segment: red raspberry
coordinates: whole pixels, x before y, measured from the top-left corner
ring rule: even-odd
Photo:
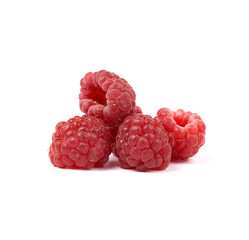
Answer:
[[[114,149],[116,140],[116,137],[118,132],[119,126],[110,126],[112,127],[107,127],[108,133],[109,135],[112,148],[113,149]]]
[[[115,147],[116,137],[118,132],[119,126],[120,125],[115,125],[117,126],[107,126],[108,132],[109,133],[112,147],[113,148]],[[141,113],[142,113],[142,109],[140,108],[141,107],[135,106],[133,110],[131,115],[135,115]]]
[[[141,113],[142,114],[143,113],[141,108],[137,106],[135,106],[132,112],[132,115],[135,115]]]
[[[80,84],[81,88],[79,96],[80,102],[80,107],[81,111],[82,111],[90,116],[101,118],[107,125],[116,126],[120,124],[124,119],[134,111],[136,96],[134,91],[125,79],[121,78],[115,74],[104,70],[102,70],[94,73],[90,72],[85,75],[81,80]]]
[[[200,116],[195,113],[189,112],[185,112],[184,110],[180,109],[174,112],[167,108],[162,108],[157,112],[157,116],[161,122],[167,133],[170,139],[172,147],[172,160],[179,160],[181,161],[193,156],[198,152],[200,148],[205,142],[205,133],[206,127],[203,121]]]
[[[127,117],[124,121],[120,126],[116,140],[115,153],[119,160],[120,166],[123,168],[134,168],[140,171],[145,171],[149,169],[160,170],[166,169],[169,164],[171,157],[172,149],[167,135],[162,125],[159,120],[148,115],[139,114]]]
[[[99,167],[105,164],[108,160],[111,152],[111,148],[106,127],[102,120],[89,116],[76,116],[72,118],[65,122],[60,122],[56,125],[55,130],[52,137],[52,143],[49,150],[49,156],[52,164],[57,167],[64,168],[79,168],[88,169],[94,167]]]

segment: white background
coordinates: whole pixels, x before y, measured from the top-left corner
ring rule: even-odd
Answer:
[[[211,0],[207,1],[79,1],[0,1],[0,102],[1,106],[0,157],[0,239],[141,239],[249,239],[248,176],[249,161],[248,152],[248,113],[249,47],[249,10],[248,1]],[[137,103],[145,113],[154,116],[159,108],[168,107],[174,110],[181,108],[199,113],[207,125],[206,143],[196,156],[183,164],[171,163],[166,171],[143,173],[120,169],[114,157],[103,170],[84,171],[59,169],[52,166],[48,157],[48,150],[56,123],[81,114],[78,105],[79,82],[85,73],[103,69],[113,71],[130,82],[137,94]]]

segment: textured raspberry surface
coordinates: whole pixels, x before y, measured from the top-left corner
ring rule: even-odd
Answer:
[[[145,171],[149,169],[162,170],[166,168],[169,164],[171,157],[172,150],[169,141],[168,137],[162,125],[159,120],[150,116],[141,114],[138,114],[134,116],[128,116],[120,126],[116,140],[115,153],[119,160],[120,166],[123,168],[134,168],[140,171]]]
[[[117,125],[113,126],[107,126],[108,132],[109,134],[112,147],[114,149],[116,141],[116,138],[118,131],[120,125]],[[133,109],[132,113],[131,114],[131,115],[135,115],[141,113],[142,113],[142,109],[140,107],[136,106]]]
[[[55,130],[52,137],[52,143],[49,150],[49,156],[52,164],[57,167],[64,168],[79,168],[88,169],[94,167],[99,167],[104,165],[108,161],[111,150],[107,129],[103,121],[94,117],[88,116],[76,116],[72,118],[65,122],[60,122],[56,125]]]
[[[200,148],[205,142],[205,135],[206,127],[203,121],[199,115],[195,113],[189,112],[185,112],[184,110],[180,109],[175,112],[167,108],[162,108],[157,112],[157,116],[168,134],[172,147],[172,160],[176,160],[181,161],[193,156],[198,152]]]
[[[136,96],[134,91],[125,79],[121,78],[117,75],[113,73],[103,70],[96,72],[92,73],[92,72],[87,73],[81,80],[80,84],[81,88],[79,96],[80,102],[80,107],[81,111],[82,111],[90,116],[101,118],[108,126],[117,126],[128,116],[134,111]]]
[[[141,108],[139,106],[135,106],[133,110],[131,115],[135,115],[141,113],[142,114],[143,113]]]

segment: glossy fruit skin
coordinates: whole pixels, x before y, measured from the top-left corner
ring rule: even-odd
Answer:
[[[71,118],[65,122],[60,122],[56,125],[55,130],[52,137],[52,143],[49,149],[49,157],[52,164],[57,167],[62,168],[76,168],[89,169],[93,167],[101,167],[108,161],[111,150],[110,140],[108,135],[106,126],[102,120],[89,116],[84,115],[83,117],[77,116]]]
[[[163,170],[167,168],[170,162],[171,158],[172,149],[169,143],[169,139],[162,125],[159,120],[148,115],[138,114],[136,115],[127,117],[124,121],[120,126],[116,140],[116,145],[114,151],[119,160],[119,163],[122,168],[133,168],[139,171],[154,170]]]
[[[186,112],[180,108],[175,112],[167,108],[162,108],[158,110],[157,115],[158,118],[161,122],[170,139],[172,147],[172,161],[183,161],[189,158],[194,156],[205,143],[206,125],[198,114],[190,112]]]
[[[81,87],[79,96],[80,104],[80,110],[88,115],[96,117],[101,119],[105,122],[107,126],[119,126],[127,116],[129,116],[134,110],[136,98],[136,95],[133,89],[125,79],[121,78],[117,74],[104,70],[96,72],[92,73],[92,72],[87,73],[81,80],[80,83]]]

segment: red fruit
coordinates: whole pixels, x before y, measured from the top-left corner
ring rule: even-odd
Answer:
[[[118,134],[119,125],[115,126],[113,126],[107,127],[108,133],[109,135],[112,148],[113,149],[114,149],[116,140],[117,132]]]
[[[116,125],[112,126],[107,126],[108,131],[110,138],[112,147],[114,150],[116,140],[117,132],[118,134],[119,125]],[[141,113],[142,113],[142,109],[140,107],[136,106],[132,109],[134,110],[132,111],[131,115],[135,115]]]
[[[65,122],[60,122],[56,125],[54,133],[52,139],[52,143],[49,149],[49,156],[52,164],[57,167],[64,168],[79,168],[88,169],[94,167],[99,167],[104,165],[108,160],[111,152],[111,148],[108,135],[106,126],[102,120],[89,116],[76,116],[72,118]]]
[[[96,72],[92,73],[92,72],[87,73],[81,80],[80,84],[81,88],[79,96],[80,102],[80,107],[81,111],[82,111],[90,116],[101,118],[108,126],[118,126],[126,117],[134,112],[135,103],[136,97],[135,92],[125,79],[121,78],[115,74],[104,70]]]
[[[206,127],[203,121],[198,114],[190,112],[185,112],[184,110],[180,109],[174,112],[167,108],[162,108],[157,112],[157,116],[161,122],[169,137],[172,147],[172,160],[185,160],[190,157],[194,156],[199,150],[201,146],[205,143],[205,135]]]
[[[145,171],[149,169],[158,170],[162,170],[166,169],[169,164],[171,157],[171,146],[167,135],[162,125],[159,120],[148,115],[138,114],[134,116],[128,116],[120,126],[118,132],[116,140],[115,153],[119,160],[120,166],[124,168],[134,168],[140,171]]]
[[[131,115],[135,115],[141,113],[143,113],[142,110],[139,106],[135,106],[133,110]]]

